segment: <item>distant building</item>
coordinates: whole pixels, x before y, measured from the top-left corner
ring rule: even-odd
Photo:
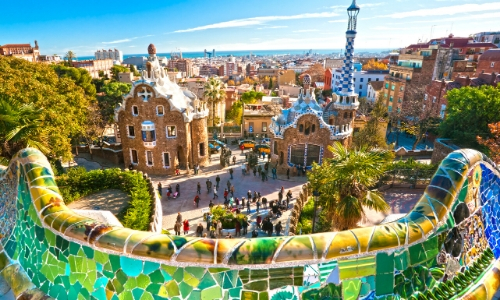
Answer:
[[[372,81],[368,83],[367,91],[367,95],[366,97],[368,101],[372,103],[376,102],[379,97],[380,91],[382,91],[384,85],[384,81]]]
[[[169,60],[167,64],[170,71],[172,71],[176,70],[184,73],[184,77],[189,77],[193,76],[193,65],[190,59],[184,59],[180,58],[182,59],[173,59]]]
[[[479,74],[484,73],[494,73],[492,72],[499,74],[500,72],[500,49],[490,49],[483,53],[479,59],[476,69],[475,77],[479,76]]]
[[[188,90],[170,81],[164,69],[160,64],[156,56],[156,49],[152,43],[148,48],[149,57],[146,66],[146,70],[142,71],[142,79],[135,81],[129,94],[125,96],[122,104],[115,112],[115,120],[118,124],[120,139],[123,149],[125,166],[133,165],[134,169],[150,174],[169,174],[173,175],[177,166],[181,168],[192,168],[196,163],[204,166],[208,164],[209,158],[206,119],[208,115],[207,105]]]
[[[117,61],[121,63],[123,60],[123,55],[122,51],[115,49],[114,50],[112,49],[107,50],[103,49],[104,50],[97,50],[95,53],[95,59],[98,60],[103,60],[110,59],[114,61]]]
[[[147,63],[147,58],[143,56],[138,56],[140,57],[134,56],[130,57],[129,57],[122,62],[123,64],[130,65],[135,65],[138,70],[142,70],[145,65],[146,61]]]
[[[355,71],[352,73],[355,92],[361,97],[366,97],[368,90],[368,83],[372,81],[383,81],[385,77],[389,74],[389,70],[373,70],[363,71]],[[336,69],[332,71],[332,76],[331,85],[334,90],[339,87],[342,81],[342,75],[343,69]]]
[[[106,59],[104,60],[92,60],[72,61],[71,63],[73,67],[86,69],[90,74],[92,78],[99,78],[99,74],[101,71],[104,75],[111,76],[111,68],[112,68],[114,64],[112,59]]]
[[[259,78],[263,78],[267,76],[271,78],[275,78],[279,86],[280,85],[292,85],[296,83],[295,71],[291,70],[280,69],[274,68],[259,68],[257,71],[257,76],[259,76]]]
[[[475,42],[484,43],[492,43],[496,45],[498,47],[500,47],[500,31],[496,31],[494,32],[482,32],[474,34],[472,36]]]
[[[121,72],[119,73],[118,74],[118,80],[119,82],[128,83],[132,83],[133,79],[133,73],[131,72]]]
[[[10,44],[0,45],[0,55],[5,56],[10,56],[18,58],[24,59],[31,62],[38,62],[40,59],[40,53],[38,44],[35,39],[35,46],[33,47],[29,44]]]
[[[323,67],[326,69],[334,69],[341,68],[343,65],[343,60],[341,59],[330,59],[328,58],[324,60]]]

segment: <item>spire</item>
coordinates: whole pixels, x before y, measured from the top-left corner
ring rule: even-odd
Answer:
[[[352,4],[351,5],[347,10],[349,18],[348,23],[348,32],[356,32],[357,18],[357,16],[360,10],[360,7],[356,4],[356,0],[353,0]]]

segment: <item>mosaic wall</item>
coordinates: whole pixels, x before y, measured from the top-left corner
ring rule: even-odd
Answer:
[[[46,158],[37,150],[25,149],[14,159],[9,168],[1,172],[0,182],[2,189],[0,204],[2,223],[0,242],[0,278],[10,285],[16,296],[40,295],[44,293],[58,299],[273,299],[448,299],[465,296],[469,299],[493,299],[500,283],[500,265],[496,260],[500,255],[500,236],[497,221],[500,216],[499,188],[500,178],[485,156],[475,151],[463,150],[452,153],[443,161],[421,199],[407,216],[392,223],[346,231],[294,236],[250,239],[225,239],[217,240],[166,235],[109,226],[76,214],[64,205]]]

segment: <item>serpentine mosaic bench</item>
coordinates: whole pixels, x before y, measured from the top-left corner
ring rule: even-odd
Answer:
[[[444,159],[421,199],[407,216],[394,222],[377,226],[344,231],[295,236],[248,239],[210,239],[173,236],[109,226],[76,214],[64,205],[47,159],[38,150],[26,149],[16,155],[9,167],[0,172],[0,288],[0,292],[5,292],[5,286],[10,287],[16,297],[24,299],[43,299],[49,296],[58,299],[370,299],[450,299],[462,297],[469,299],[493,299],[500,285],[500,237],[498,223],[500,212],[499,191],[500,177],[490,160],[480,153],[472,150],[455,151]]]

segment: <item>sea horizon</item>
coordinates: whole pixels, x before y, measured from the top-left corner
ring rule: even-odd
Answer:
[[[216,57],[227,57],[231,55],[237,57],[247,56],[251,54],[257,56],[289,55],[299,55],[308,53],[310,49],[295,49],[291,50],[278,49],[274,50],[238,50],[216,51]],[[311,50],[313,54],[328,55],[328,54],[337,55],[345,51],[345,49],[311,49]],[[354,52],[358,54],[363,53],[378,53],[389,52],[393,49],[385,48],[364,48],[366,49],[359,48]],[[182,52],[182,58],[200,58],[204,57],[204,51],[198,51],[196,52]],[[136,54],[124,54],[123,56],[124,60],[130,57],[138,57],[143,56],[147,57],[148,53],[138,53]],[[79,57],[77,56],[77,60],[85,60],[94,59],[96,56],[83,56]],[[166,57],[170,59],[172,53],[157,53],[157,56]],[[213,53],[207,49],[207,55]]]

